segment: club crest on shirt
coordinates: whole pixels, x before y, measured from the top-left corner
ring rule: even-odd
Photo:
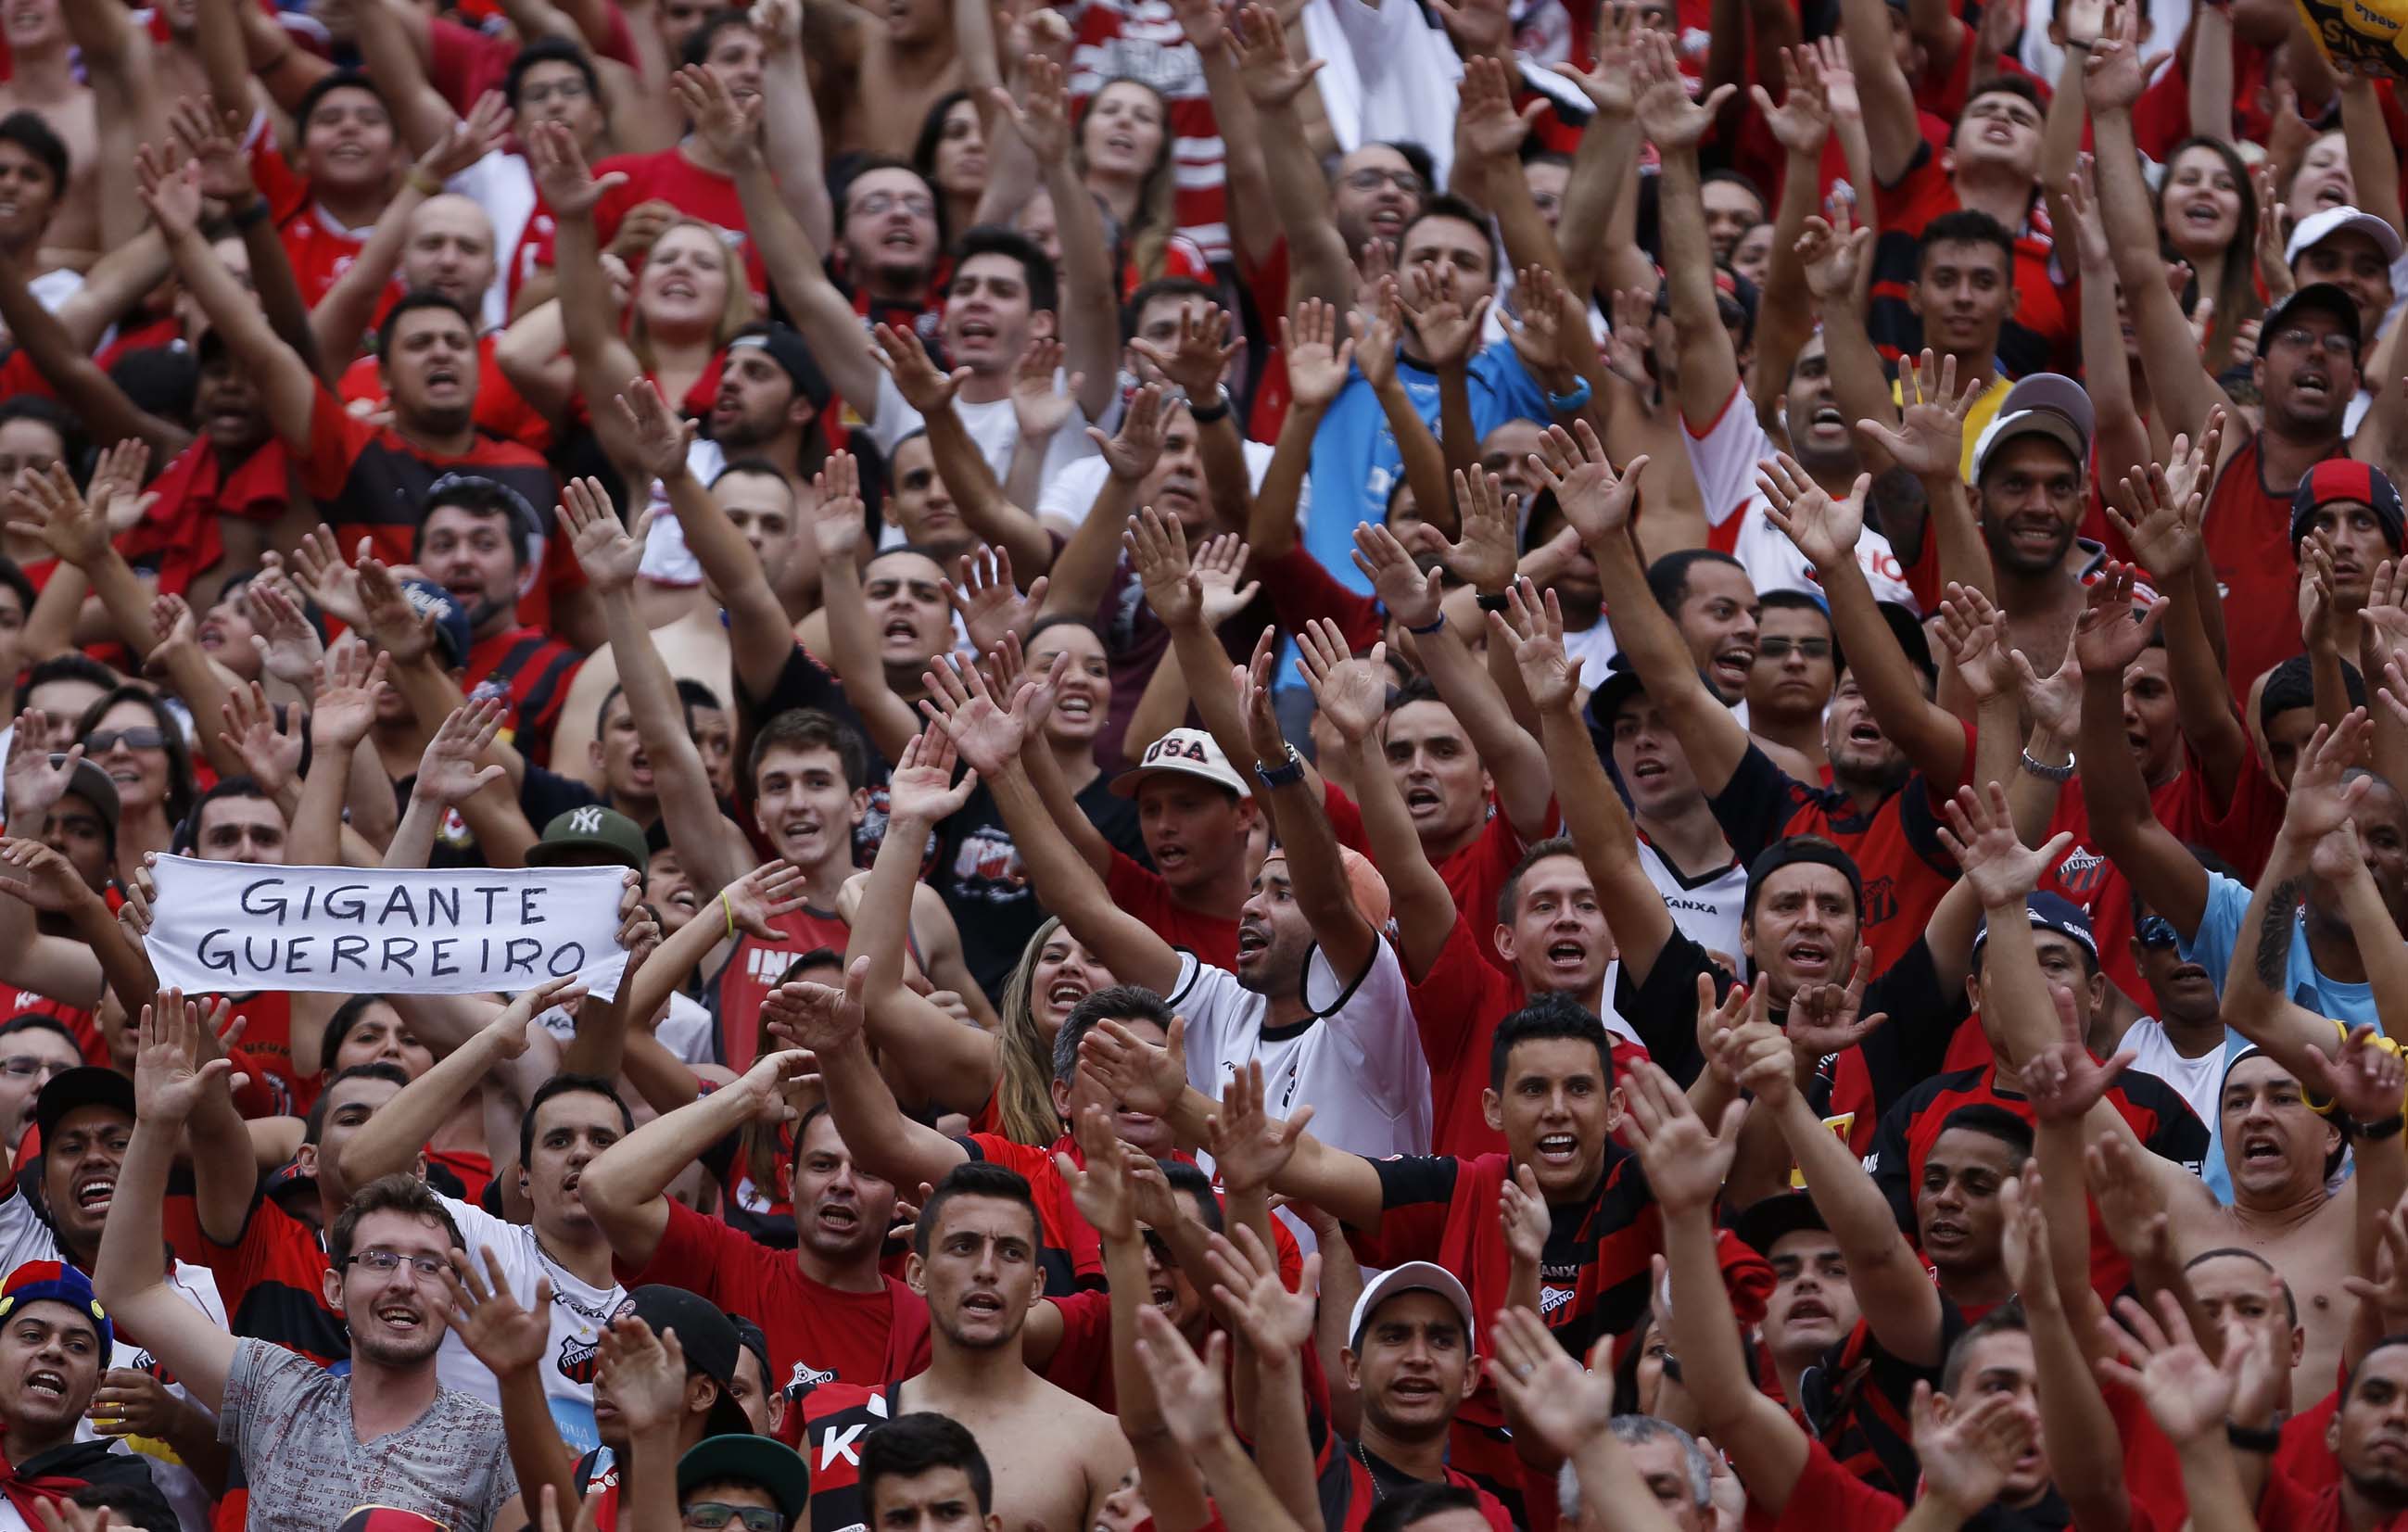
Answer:
[[[598,1357],[598,1337],[580,1337],[571,1335],[563,1338],[557,1363],[558,1370],[564,1378],[580,1384],[590,1385],[595,1379]]]
[[[798,1361],[794,1364],[788,1382],[783,1391],[790,1402],[796,1401],[819,1386],[838,1382],[838,1375],[832,1371],[813,1368],[807,1363]]]
[[[1541,1319],[1552,1325],[1558,1323],[1557,1315],[1570,1309],[1576,1296],[1572,1288],[1549,1285],[1542,1288],[1540,1311]]]

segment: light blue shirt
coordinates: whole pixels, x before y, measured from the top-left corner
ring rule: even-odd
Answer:
[[[2182,956],[2205,967],[2221,996],[2232,957],[2240,942],[2252,889],[2230,878],[2211,872],[2205,907],[2196,933],[2181,945]],[[2314,964],[2301,916],[2294,915],[2286,976],[2291,998],[2300,1007],[2351,1025],[2363,1023],[2380,1025],[2370,984],[2341,981],[2321,974]],[[2211,1139],[2202,1179],[2220,1202],[2229,1205],[2233,1198],[2229,1172],[2220,1148],[2220,1110],[2208,1121]],[[2226,1059],[2251,1046],[2239,1033],[2227,1029]]]
[[[1349,589],[1368,594],[1371,586],[1353,563],[1354,529],[1359,523],[1383,523],[1391,491],[1403,473],[1400,451],[1375,393],[1357,368],[1315,431],[1311,462],[1313,500],[1305,521],[1304,548]],[[1512,419],[1551,420],[1544,391],[1528,374],[1509,340],[1488,344],[1470,363],[1468,383],[1473,424],[1481,437]],[[1436,431],[1440,407],[1438,375],[1400,357],[1397,374],[1421,419]]]

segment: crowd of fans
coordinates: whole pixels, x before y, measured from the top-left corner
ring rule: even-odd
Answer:
[[[906,1532],[2013,1530],[2370,1532],[2408,1523],[2408,563],[2399,488],[2408,458],[2408,99],[2329,62],[2310,7],[2267,0],[0,0],[0,673],[13,680],[0,862],[0,1532]],[[507,994],[179,993],[153,966],[168,856],[316,870],[619,868],[618,977]]]

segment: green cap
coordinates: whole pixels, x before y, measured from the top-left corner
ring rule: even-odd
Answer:
[[[560,813],[547,823],[538,843],[526,854],[527,865],[541,866],[601,865],[606,862],[620,865],[641,873],[648,860],[644,832],[627,816],[599,805],[587,805]],[[599,853],[600,862],[587,853]]]
[[[756,1485],[770,1496],[791,1525],[798,1522],[806,1511],[810,1490],[808,1463],[793,1449],[773,1438],[749,1434],[724,1434],[707,1437],[681,1456],[677,1470],[677,1490],[681,1502],[695,1486],[713,1482],[733,1482]]]

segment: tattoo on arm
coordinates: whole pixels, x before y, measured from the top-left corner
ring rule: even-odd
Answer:
[[[2298,909],[2305,884],[2305,878],[2294,877],[2276,885],[2270,895],[2260,926],[2255,958],[2255,971],[2258,981],[2272,993],[2281,995],[2286,982],[2292,921]]]

